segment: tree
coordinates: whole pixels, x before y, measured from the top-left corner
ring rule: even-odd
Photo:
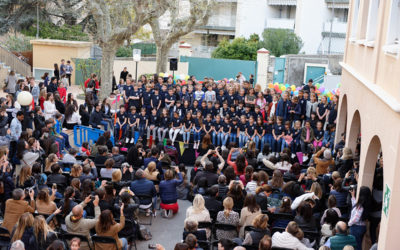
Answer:
[[[111,91],[112,87],[112,80],[114,59],[117,49],[128,39],[140,29],[143,25],[147,23],[153,18],[157,18],[164,14],[166,10],[166,2],[169,0],[139,0],[135,1],[123,0],[89,0],[88,3],[89,10],[94,19],[96,27],[94,28],[95,34],[95,40],[102,49],[101,72],[101,84],[102,90],[100,93],[100,99],[107,97]],[[132,9],[134,12],[134,18],[131,17]]]
[[[0,0],[0,33],[6,33],[10,31],[18,32],[19,31],[28,29],[34,26],[36,29],[37,13],[37,8],[39,8],[39,19],[41,23],[46,23],[50,22],[58,26],[65,24],[72,26],[78,24],[86,25],[89,22],[87,12],[83,11],[85,6],[82,2],[82,0]]]
[[[260,47],[259,36],[253,33],[248,40],[242,37],[234,39],[231,43],[226,39],[221,41],[216,49],[213,51],[212,56],[214,58],[235,59],[242,60],[250,60],[255,61],[257,57],[257,51]]]
[[[301,38],[296,35],[292,30],[286,29],[265,29],[262,35],[263,37],[263,41],[261,44],[262,46],[271,52],[271,54],[277,57],[287,54],[298,54],[303,45]]]
[[[215,0],[188,0],[190,5],[189,11],[183,9],[180,5],[183,1],[179,0],[168,0],[169,27],[166,29],[162,29],[159,18],[151,18],[150,24],[153,32],[153,36],[157,47],[156,61],[157,60],[156,72],[166,72],[167,56],[168,52],[174,43],[178,42],[181,37],[189,33],[199,26],[206,24],[211,14],[212,7],[214,6]]]

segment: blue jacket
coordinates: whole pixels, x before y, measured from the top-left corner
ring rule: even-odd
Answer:
[[[276,116],[282,117],[285,120],[289,119],[288,118],[288,113],[289,101],[283,101],[283,99],[282,99],[278,101],[277,107]]]
[[[183,179],[181,173],[178,173],[178,175],[179,179],[165,180],[161,181],[159,185],[160,196],[162,203],[167,204],[173,204],[177,202],[178,196],[176,188],[178,186],[183,182]]]
[[[152,181],[142,178],[143,179],[136,180],[132,182],[130,187],[131,191],[133,191],[135,195],[139,196],[144,195],[154,197],[158,194],[157,193],[155,187]],[[150,199],[141,199],[140,202],[143,205],[147,205],[151,203],[153,201]]]

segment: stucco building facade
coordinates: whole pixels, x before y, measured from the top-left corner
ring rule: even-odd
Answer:
[[[372,187],[374,175],[378,154],[382,151],[384,164],[384,196],[382,217],[379,238],[379,249],[399,249],[397,238],[400,232],[400,181],[400,58],[400,0],[351,0],[350,6],[344,59],[342,63],[342,85],[340,91],[340,100],[336,140],[338,140],[342,132],[346,131],[346,145],[355,150],[357,137],[361,135],[359,186],[365,186]]]

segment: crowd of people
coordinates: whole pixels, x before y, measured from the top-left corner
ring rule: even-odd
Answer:
[[[345,146],[345,134],[340,135],[340,140],[335,144],[338,96],[328,97],[319,95],[311,79],[296,95],[291,91],[263,90],[240,74],[234,81],[219,81],[209,78],[199,81],[193,76],[185,82],[168,77],[142,76],[136,83],[125,68],[121,73],[119,83],[114,85],[109,97],[99,101],[100,83],[94,73],[85,83],[85,102],[79,106],[73,94],[68,92],[68,84],[60,78],[44,76],[44,81],[37,84],[34,78],[16,79],[13,71],[8,78],[7,96],[0,99],[0,136],[1,140],[0,157],[1,180],[0,185],[1,210],[4,219],[2,225],[9,232],[11,249],[63,249],[67,245],[72,249],[86,249],[94,244],[100,249],[106,248],[105,243],[96,242],[97,237],[113,237],[117,249],[128,249],[143,233],[138,222],[139,212],[149,218],[159,215],[170,220],[179,210],[178,199],[186,199],[194,204],[187,209],[183,236],[174,249],[208,249],[213,240],[218,240],[218,249],[272,249],[277,247],[291,249],[362,249],[364,235],[368,231],[375,250],[382,206],[383,172],[383,157],[378,158],[373,189],[362,186],[356,198],[361,136],[353,150]],[[70,145],[67,130],[79,125],[103,129],[105,133],[92,144],[84,141],[79,149]],[[196,160],[190,164],[193,168],[186,168],[175,144],[182,141],[186,148],[193,148]],[[32,105],[25,107],[18,104],[17,97],[23,91],[30,91],[33,97]],[[66,238],[67,233],[84,237]]]

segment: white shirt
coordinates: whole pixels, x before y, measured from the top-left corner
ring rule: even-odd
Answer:
[[[78,112],[74,112],[71,117],[67,120],[65,121],[69,124],[81,124],[81,117]]]
[[[44,109],[44,115],[46,120],[53,117],[55,114],[57,110],[55,104],[50,101],[46,101],[43,103]]]

